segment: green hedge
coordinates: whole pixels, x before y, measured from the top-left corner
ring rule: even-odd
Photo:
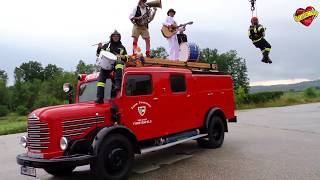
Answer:
[[[241,95],[241,96],[236,98],[237,100],[237,104],[257,104],[266,103],[268,102],[277,100],[281,98],[284,94],[284,92],[280,92],[281,91],[277,92],[262,92],[250,94]]]
[[[307,89],[304,91],[304,93],[305,97],[310,98],[314,98],[318,97],[317,90],[316,88],[312,87]]]

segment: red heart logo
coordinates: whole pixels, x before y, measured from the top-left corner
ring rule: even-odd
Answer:
[[[310,6],[309,5],[306,9],[300,8],[296,10],[295,16],[295,20],[301,23],[306,26],[310,26],[315,18],[317,17],[318,13],[315,9],[314,7]]]

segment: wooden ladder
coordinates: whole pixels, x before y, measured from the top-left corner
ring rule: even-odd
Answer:
[[[166,67],[183,68],[193,70],[197,70],[214,71],[218,71],[218,69],[217,64],[202,63],[194,62],[175,61],[168,60],[157,58],[145,58],[145,65],[143,66],[151,66]]]

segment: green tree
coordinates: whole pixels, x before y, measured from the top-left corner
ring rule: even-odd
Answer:
[[[41,84],[42,83],[41,80],[36,79],[32,81],[34,82],[30,82],[16,83],[13,90],[12,99],[12,108],[15,109],[20,105],[27,107],[30,111],[31,110],[38,96],[40,90]]]
[[[43,71],[44,79],[44,80],[48,80],[52,79],[57,76],[61,74],[63,71],[63,69],[58,67],[57,66],[52,64],[48,64],[44,69]]]
[[[0,79],[0,105],[4,105],[6,106],[8,105],[9,97],[9,92],[4,81]]]
[[[19,67],[15,68],[14,75],[15,73],[15,78],[16,82],[33,82],[35,79],[42,80],[44,79],[43,70],[42,64],[38,62],[34,61],[30,61],[26,63],[24,63]]]
[[[7,87],[6,86],[8,78],[7,74],[4,70],[0,70],[0,105],[2,105],[7,108],[8,104],[9,99],[10,100],[9,96],[9,92]],[[4,107],[3,109],[5,109]]]
[[[249,92],[249,79],[247,73],[247,68],[245,59],[241,58],[237,56],[237,52],[233,50],[230,51],[225,53],[219,54],[217,49],[211,49],[207,48],[202,50],[200,57],[200,62],[217,64],[218,65],[218,69],[219,71],[232,76],[234,83],[234,89],[237,91],[240,87],[243,88],[244,92],[247,93]]]
[[[76,71],[75,74],[91,74],[97,70],[97,66],[93,64],[87,64],[82,60],[81,59],[76,67]]]
[[[6,72],[5,71],[0,69],[0,81],[1,81],[5,84],[7,84],[8,77]]]
[[[151,49],[150,54],[151,57],[157,58],[161,58],[166,59],[168,57],[168,53],[166,51],[164,47],[159,47],[155,49]]]

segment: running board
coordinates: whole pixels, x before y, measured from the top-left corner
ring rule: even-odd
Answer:
[[[174,142],[159,146],[156,146],[145,148],[141,150],[141,154],[145,154],[156,151],[167,148],[183,143],[188,141],[198,139],[206,136],[209,134],[200,134],[195,136],[194,136],[184,139]]]

